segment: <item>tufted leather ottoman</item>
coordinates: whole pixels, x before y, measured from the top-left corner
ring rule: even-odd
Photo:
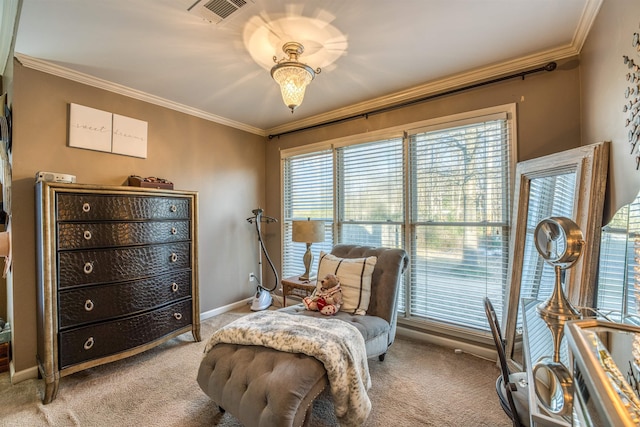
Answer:
[[[325,369],[322,363],[312,357],[301,354],[282,352],[265,347],[228,344],[218,344],[206,355],[200,365],[197,380],[201,388],[223,411],[228,410],[246,427],[299,426],[309,422],[310,416],[309,410],[313,401],[323,390],[328,383]]]

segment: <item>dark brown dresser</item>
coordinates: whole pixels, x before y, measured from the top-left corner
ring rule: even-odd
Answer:
[[[197,192],[191,192],[130,187],[85,185],[39,182],[36,186],[36,207],[38,286],[38,361],[40,374],[45,381],[44,404],[56,398],[60,377],[139,353],[186,332],[191,331],[195,340],[200,341],[197,260],[197,223],[198,201]]]

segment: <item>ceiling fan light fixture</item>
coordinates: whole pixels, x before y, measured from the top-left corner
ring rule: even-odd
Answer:
[[[288,42],[283,45],[282,49],[289,57],[280,61],[274,56],[273,60],[277,63],[271,68],[271,76],[280,86],[282,97],[285,104],[293,113],[296,108],[301,105],[305,94],[306,88],[315,77],[315,75],[321,71],[320,68],[314,70],[307,65],[298,61],[298,57],[305,51],[303,45],[297,42]]]

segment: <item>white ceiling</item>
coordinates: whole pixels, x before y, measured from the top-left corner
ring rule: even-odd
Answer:
[[[219,25],[212,24],[187,11],[194,0],[23,0],[15,45],[16,57],[27,66],[125,94],[263,135],[315,122],[380,104],[414,97],[445,86],[516,71],[578,54],[602,0],[256,0]],[[303,104],[292,114],[283,103],[278,88],[266,68],[274,56],[283,57],[283,52],[248,51],[245,41],[257,20],[267,26],[276,40],[292,39],[312,44],[299,59],[316,69],[313,52],[323,47],[304,26],[287,28],[267,23],[285,21],[295,17],[311,18],[328,23],[343,37],[339,42],[323,46],[338,59],[324,68],[308,88]],[[260,66],[251,55],[267,56]]]

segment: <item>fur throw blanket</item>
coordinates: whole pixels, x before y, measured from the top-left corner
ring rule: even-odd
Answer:
[[[324,364],[329,380],[336,416],[342,426],[360,426],[364,424],[372,407],[367,392],[371,385],[364,340],[359,331],[352,325],[339,319],[329,318],[318,318],[265,310],[244,316],[221,328],[212,335],[205,348],[205,355],[218,343],[263,346],[290,353],[301,353],[314,357]]]

